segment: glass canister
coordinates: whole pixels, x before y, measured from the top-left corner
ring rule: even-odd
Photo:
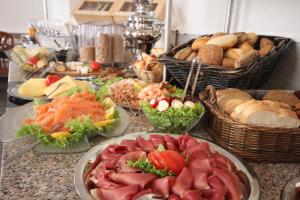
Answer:
[[[112,26],[110,25],[97,25],[96,31],[95,46],[95,57],[96,61],[102,64],[108,64],[112,63],[112,38],[111,40]]]
[[[78,41],[79,51],[80,61],[85,62],[90,62],[95,60],[95,27],[93,24],[89,23],[85,24],[82,24],[78,26]]]
[[[123,34],[124,36],[125,30],[125,26],[119,25],[118,24],[114,24],[113,26],[112,24],[112,32],[111,36],[112,40],[112,59],[114,63],[123,63],[124,61],[125,52],[124,39]]]

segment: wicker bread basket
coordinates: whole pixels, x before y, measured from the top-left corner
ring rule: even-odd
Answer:
[[[200,98],[204,103],[207,108],[206,118],[208,125],[208,131],[214,142],[250,161],[257,162],[300,162],[300,128],[289,129],[287,128],[278,128],[256,127],[234,121],[233,119],[218,109],[216,101],[216,92],[213,86],[208,86],[205,91],[200,94]],[[264,95],[266,91],[256,90],[246,91],[256,99],[260,99]]]
[[[259,58],[238,69],[230,69],[220,66],[215,66],[202,64],[201,71],[202,76],[198,77],[196,92],[203,91],[208,85],[212,85],[218,89],[227,88],[231,87],[245,89],[254,89],[258,87],[268,79],[273,71],[281,56],[286,53],[288,49],[293,42],[291,39],[282,37],[262,35],[259,35],[258,41],[255,45],[255,49],[259,49],[259,41],[262,37],[270,39],[274,42],[275,46],[268,54],[261,58]],[[190,70],[191,62],[176,59],[174,56],[178,51],[188,46],[191,46],[194,41],[194,39],[188,42],[178,46],[170,50],[160,57],[160,62],[164,63],[168,72],[176,81],[180,87],[184,87]]]

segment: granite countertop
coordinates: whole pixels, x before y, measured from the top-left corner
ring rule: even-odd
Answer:
[[[80,199],[77,193],[73,182],[74,168],[79,160],[85,153],[63,154],[39,154],[31,150],[27,152],[17,159],[9,164],[5,164],[5,160],[15,152],[18,146],[23,146],[22,142],[4,143],[4,154],[3,159],[4,163],[2,173],[0,199],[5,200],[20,199],[41,200],[45,199],[54,200],[70,199],[71,200]],[[259,180],[262,200],[275,200],[279,199],[281,190],[284,184],[290,179],[300,175],[300,164],[275,164],[265,163],[261,164],[253,163],[249,163],[257,174]],[[147,130],[151,130],[152,128],[148,123],[144,115],[140,114],[137,119],[130,118],[130,125],[126,132],[127,133]],[[104,139],[99,137],[94,139],[91,143],[92,146],[97,144]],[[201,131],[201,137],[207,137],[203,131]],[[198,132],[197,127],[192,132]]]

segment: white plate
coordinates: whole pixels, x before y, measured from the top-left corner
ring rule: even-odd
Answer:
[[[93,200],[89,192],[86,188],[84,182],[84,174],[87,170],[86,168],[89,161],[94,161],[99,153],[109,145],[114,143],[117,144],[126,139],[135,139],[139,136],[141,136],[148,140],[150,133],[144,132],[136,132],[138,133],[127,134],[121,137],[109,139],[96,146],[91,149],[80,159],[75,168],[74,175],[74,183],[77,191],[81,199],[88,200]],[[238,170],[242,171],[247,177],[249,181],[251,191],[248,200],[258,200],[260,191],[259,190],[259,186],[258,181],[254,172],[248,167],[238,158],[226,150],[215,144],[211,142],[202,139],[196,138],[200,141],[205,141],[209,143],[211,150],[215,150],[228,158],[234,163]],[[179,135],[172,134],[171,136],[178,137]],[[165,133],[154,133],[163,135]]]
[[[25,96],[21,95],[18,90],[19,90],[19,88],[22,84],[23,83],[19,83],[17,84],[16,84],[12,86],[11,86],[7,89],[7,93],[11,96],[19,99],[28,100],[34,100],[36,98],[40,98],[44,96],[39,97],[35,97]]]

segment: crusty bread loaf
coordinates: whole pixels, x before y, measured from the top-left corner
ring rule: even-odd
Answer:
[[[228,34],[224,32],[218,32],[214,34],[210,37],[213,38],[214,38],[226,35]]]
[[[269,100],[277,102],[286,104],[292,107],[298,103],[300,102],[300,101],[295,95],[284,90],[271,90],[267,92],[263,98],[263,100]]]
[[[222,62],[222,66],[225,67],[234,69],[235,64],[235,60],[228,58],[223,58]]]
[[[181,60],[185,60],[192,52],[192,48],[191,47],[187,47],[185,48],[184,48],[180,50],[176,53],[174,57],[177,59]]]
[[[275,44],[270,40],[266,38],[261,38],[260,42],[260,46],[259,53],[261,57],[262,57],[268,54],[275,46]]]
[[[221,65],[223,57],[223,49],[219,46],[211,44],[209,45],[205,45],[200,48],[198,54],[198,56],[200,60],[203,64],[214,65]]]
[[[192,48],[194,51],[197,50],[208,42],[210,38],[206,37],[200,37],[196,39],[195,39],[193,43],[192,44]]]
[[[197,53],[196,52],[192,52],[185,60],[188,61],[192,61],[195,57],[196,59]]]
[[[248,42],[243,42],[245,43],[241,43],[238,47],[243,51],[241,52],[248,52],[252,50],[254,50],[254,49],[250,43]]]
[[[227,34],[229,35],[226,35],[210,39],[206,44],[212,44],[217,45],[223,48],[224,49],[228,49],[233,47],[237,44],[238,38],[236,35],[232,34]]]
[[[235,60],[239,60],[242,56],[243,58],[243,54],[244,54],[242,49],[238,48],[231,48],[227,50],[224,55],[225,58],[229,58]]]
[[[248,40],[247,40],[249,43],[250,44],[253,46],[254,46],[258,39],[258,38],[257,34],[253,32],[249,32],[248,34],[247,32],[248,38]]]
[[[240,104],[233,108],[231,113],[230,116],[234,119],[238,121],[239,121],[243,112],[247,109],[251,107],[256,106],[256,105],[258,102],[257,100],[253,99],[245,101],[241,104]]]
[[[236,59],[235,66],[236,69],[241,67],[249,65],[251,63],[259,57],[259,52],[256,50],[251,50],[247,52],[244,52],[241,58],[237,60]]]
[[[231,99],[227,100],[224,106],[224,112],[228,114],[229,115],[231,115],[233,112],[236,106],[237,106],[249,100],[250,99]]]
[[[297,128],[300,126],[300,122],[295,113],[291,111],[284,109],[275,109],[272,107],[265,104],[261,101],[252,106],[251,106],[245,109],[239,116],[239,120],[240,122],[255,126],[260,126],[274,128]]]
[[[222,110],[225,110],[226,106],[225,106],[228,100],[235,99],[244,100],[248,100],[252,99],[251,95],[241,90],[233,88],[227,88],[229,89],[218,90],[216,93],[217,99],[217,103],[218,107]]]

